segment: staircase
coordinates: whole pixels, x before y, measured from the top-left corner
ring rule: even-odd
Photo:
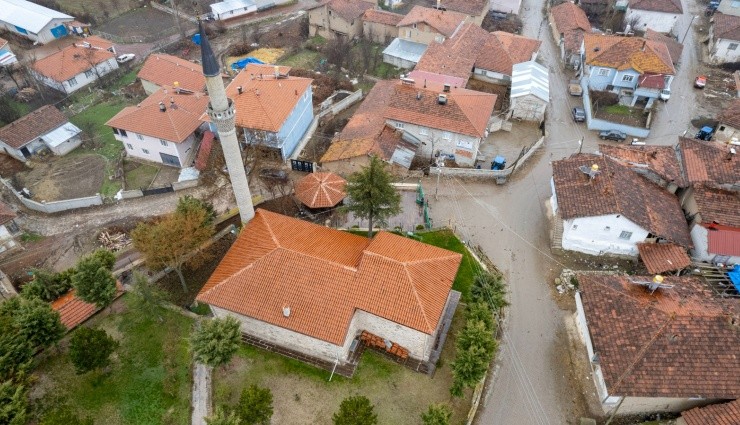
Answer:
[[[551,218],[551,250],[562,250],[562,238],[564,230],[563,225],[563,220],[558,216],[560,215],[556,215]]]

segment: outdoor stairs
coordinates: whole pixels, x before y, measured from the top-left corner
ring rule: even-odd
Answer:
[[[552,217],[551,234],[551,250],[562,250],[562,238],[564,230],[563,225],[563,220],[557,215],[554,217]]]

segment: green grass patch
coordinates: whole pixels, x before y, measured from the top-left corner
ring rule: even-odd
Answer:
[[[469,252],[465,246],[454,234],[450,229],[443,229],[441,230],[417,233],[416,234],[422,242],[455,252],[463,254],[462,260],[452,288],[462,293],[462,299],[466,301],[470,299],[470,289],[473,283],[474,277],[480,266]]]
[[[199,303],[195,306],[190,306],[189,310],[194,313],[203,316],[207,316],[211,315],[211,310],[208,304],[203,303]]]
[[[7,96],[3,107],[9,107],[13,109],[20,117],[27,115],[31,111],[31,107],[28,103],[20,102],[16,101],[13,97]],[[5,122],[0,119],[0,127],[10,124],[10,122]]]
[[[36,242],[44,239],[44,236],[41,235],[33,232],[28,231],[23,233],[19,236],[19,239],[23,242]]]
[[[159,171],[159,167],[154,166],[149,164],[145,164],[133,161],[125,161],[124,169],[125,187],[130,190],[149,187]]]
[[[611,105],[604,108],[605,112],[612,114],[619,115],[631,115],[632,111],[630,110],[632,109],[627,106],[619,104],[615,105]]]
[[[160,309],[157,317],[149,317],[127,308],[123,312],[108,315],[94,319],[92,325],[104,329],[121,343],[113,356],[108,373],[93,372],[81,375],[76,374],[68,356],[66,347],[58,351],[50,350],[48,357],[43,356],[35,373],[41,378],[32,390],[42,396],[38,402],[41,415],[64,404],[68,405],[81,416],[94,416],[96,424],[114,425],[123,424],[190,424],[191,361],[187,339],[193,324],[192,319],[166,309]],[[130,303],[125,299],[119,302],[125,305]]]
[[[113,84],[110,90],[117,90],[121,88],[129,85],[136,81],[138,72],[140,67],[137,66],[124,74],[121,77],[115,84]]]
[[[319,62],[321,56],[318,52],[307,50],[302,50],[292,55],[288,55],[281,58],[277,61],[277,65],[282,65],[310,70],[315,69]]]

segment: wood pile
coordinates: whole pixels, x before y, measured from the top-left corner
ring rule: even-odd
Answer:
[[[380,349],[396,356],[402,359],[408,359],[408,350],[399,345],[394,342],[389,341],[390,347],[386,344],[386,340],[383,338],[363,330],[360,339],[366,346],[373,348]]]
[[[132,241],[129,236],[125,233],[121,232],[114,232],[102,231],[98,237],[98,239],[105,248],[113,252],[116,252],[130,245]]]

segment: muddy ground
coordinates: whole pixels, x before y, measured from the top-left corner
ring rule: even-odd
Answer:
[[[174,34],[178,31],[177,24],[174,16],[150,7],[146,7],[131,10],[99,26],[98,30],[120,37],[136,37],[145,39],[147,41],[158,41],[157,38],[162,38]],[[194,23],[183,19],[181,23],[185,31],[190,31],[196,28]]]
[[[85,154],[81,155],[69,155],[62,157],[49,156],[45,159],[29,161],[30,169],[16,174],[14,179],[16,183],[16,188],[28,188],[33,194],[33,199],[39,201],[52,201],[92,196],[99,192],[105,176],[106,159],[101,156],[94,154]]]

